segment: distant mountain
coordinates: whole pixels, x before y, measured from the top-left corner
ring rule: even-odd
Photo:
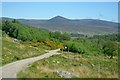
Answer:
[[[48,20],[48,21],[53,22],[62,22],[66,21],[66,22],[70,21],[70,20],[61,16],[57,16],[55,17],[54,17]]]
[[[19,21],[24,24],[36,27],[40,27],[42,28],[49,29],[51,31],[59,31],[64,32],[77,33],[90,35],[99,34],[104,34],[117,33],[118,29],[118,23],[107,21],[100,20],[94,19],[68,19],[61,16],[57,16],[50,19],[46,20],[27,19],[16,19]],[[3,17],[2,20],[14,20],[11,18],[7,18]]]

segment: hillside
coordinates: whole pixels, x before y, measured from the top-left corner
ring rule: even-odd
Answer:
[[[15,20],[11,21],[3,21],[2,24],[2,30],[0,29],[1,34],[2,32],[2,44],[5,44],[3,45],[2,46],[2,52],[3,54],[0,53],[1,56],[2,54],[2,59],[0,56],[0,60],[2,60],[2,63],[3,65],[14,61],[20,60],[26,58],[37,56],[42,54],[45,53],[45,50],[56,49],[56,48],[60,48],[62,45],[60,41],[68,40],[69,39],[69,35],[66,33],[62,34],[58,32],[50,32],[44,29],[36,28],[25,25]],[[1,35],[0,37],[0,42],[1,40]],[[0,44],[1,46],[1,42]],[[1,63],[0,65],[1,67]]]
[[[17,75],[20,78],[24,78],[22,77],[29,78],[57,78],[62,77],[66,78],[70,77],[70,78],[74,77],[87,78],[117,78],[118,71],[117,67],[118,63],[118,46],[120,46],[120,44],[117,40],[117,34],[107,35],[96,35],[92,37],[71,38],[70,34],[66,33],[55,32],[51,32],[44,29],[32,27],[29,26],[21,23],[19,21],[13,20],[11,21],[3,21],[2,24],[2,43],[4,44],[2,47],[2,56],[1,60],[3,65],[8,64],[8,63],[20,60],[27,58],[38,56],[45,53],[52,49],[60,49],[59,53],[61,53],[61,54],[57,56],[53,56],[47,59],[44,59],[36,62],[30,65],[24,69]],[[61,23],[67,21],[68,21],[68,19],[60,17],[59,18],[59,23],[61,20]],[[54,18],[49,21],[53,22],[52,21],[54,22],[56,18]]]
[[[61,16],[57,16],[50,19],[46,20],[27,19],[16,19],[19,21],[24,24],[26,24],[32,26],[43,28],[47,29],[51,31],[59,31],[63,32],[76,33],[91,35],[98,34],[104,34],[117,33],[117,29],[118,25],[117,27],[118,24],[114,22],[100,20],[94,19],[68,19]],[[2,20],[14,20],[11,18],[7,18],[3,17]]]
[[[2,65],[8,64],[8,63],[16,61],[27,58],[38,56],[44,54],[46,52],[44,48],[40,47],[40,48],[32,46],[29,41],[29,43],[25,42],[27,43],[23,43],[16,41],[17,39],[12,38],[7,35],[7,36],[2,38],[2,44],[5,44],[3,45],[2,46],[2,58],[1,62],[2,60]],[[0,65],[1,67],[1,63]]]

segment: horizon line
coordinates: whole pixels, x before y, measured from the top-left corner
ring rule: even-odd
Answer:
[[[49,18],[20,18],[12,17],[4,16],[0,16],[0,18],[5,18],[18,19],[24,19],[28,20],[26,19],[33,20],[49,20],[55,17],[59,16],[67,19],[74,20],[79,20],[86,19],[99,20],[111,22],[120,23],[118,21],[114,21],[105,19],[95,18],[75,18],[77,19],[73,18],[68,18],[63,16],[57,15],[58,16],[54,16]]]

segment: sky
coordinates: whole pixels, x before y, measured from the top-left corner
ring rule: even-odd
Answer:
[[[110,21],[117,22],[118,20],[118,3],[116,2],[2,2],[2,17],[7,17],[19,19],[23,18],[26,19],[49,19],[56,16],[62,16],[66,18],[73,19],[98,19]]]
[[[3,2],[119,2],[119,0],[0,0]]]

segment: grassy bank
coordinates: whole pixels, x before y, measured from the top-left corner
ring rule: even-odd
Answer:
[[[59,70],[67,71],[74,74],[78,77],[81,78],[114,78],[118,77],[118,60],[116,56],[114,59],[110,59],[101,55],[102,56],[93,56],[83,55],[72,53],[65,52],[65,53],[58,55],[53,56],[49,58],[38,61],[33,64],[29,66],[25,69],[21,71],[18,75],[19,78],[61,78],[59,77],[61,76],[54,71]]]
[[[8,37],[4,37],[2,40],[2,43],[5,45],[2,45],[2,65],[4,65],[8,63],[23,59],[31,57],[33,57],[41,55],[45,53],[45,47],[40,46],[38,47],[34,47],[29,44],[30,43],[25,43],[15,42],[14,39],[11,38],[7,36]],[[47,50],[47,47],[46,48]]]

